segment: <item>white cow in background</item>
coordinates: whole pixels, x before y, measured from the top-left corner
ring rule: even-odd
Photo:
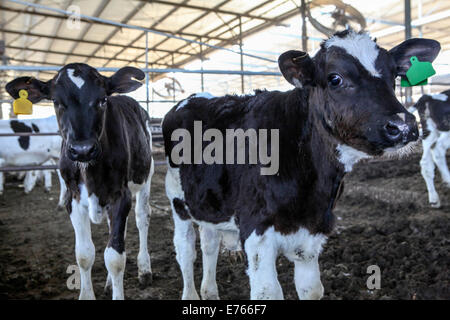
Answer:
[[[61,142],[61,136],[22,136],[0,137],[0,167],[7,166],[48,165],[56,164],[60,154]],[[23,132],[38,133],[51,133],[60,131],[59,130],[55,115],[50,117],[38,119],[20,119],[0,120],[0,133],[19,133]],[[45,188],[48,192],[51,187],[51,174],[52,170],[27,171],[25,174],[24,183],[25,193],[29,193],[34,187],[39,179],[43,178]],[[65,184],[61,183],[61,177],[58,169],[57,172],[60,180],[61,190],[58,206],[63,206],[65,194]],[[3,192],[4,186],[4,173],[0,171],[0,196]]]

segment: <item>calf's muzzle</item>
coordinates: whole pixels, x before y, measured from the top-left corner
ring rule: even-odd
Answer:
[[[68,147],[68,157],[73,161],[86,162],[94,160],[98,157],[100,149],[97,141],[93,140],[85,140],[83,141],[70,143]]]

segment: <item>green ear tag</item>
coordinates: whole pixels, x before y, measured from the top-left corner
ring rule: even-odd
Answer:
[[[26,98],[28,98],[28,93],[26,90],[22,89],[19,92],[19,98],[13,101],[13,110],[15,114],[28,114],[26,115],[32,114],[32,102]]]
[[[401,87],[411,87],[413,86],[407,79],[402,77],[401,80]],[[428,79],[425,80],[415,85],[416,86],[422,86],[428,84]]]
[[[435,74],[436,72],[433,68],[431,62],[425,61],[419,61],[417,57],[413,55],[410,59],[411,63],[411,67],[409,69],[406,73],[406,76],[410,84],[410,85],[414,86],[417,85]]]

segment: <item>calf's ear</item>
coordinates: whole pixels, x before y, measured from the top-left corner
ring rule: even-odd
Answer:
[[[282,74],[287,81],[293,85],[300,88],[307,85],[312,85],[314,80],[314,64],[312,60],[306,52],[291,50],[284,53],[280,56],[278,60],[279,68]]]
[[[125,67],[120,69],[112,76],[108,78],[107,93],[109,95],[113,93],[128,93],[133,91],[140,87],[142,83],[133,79],[134,78],[138,80],[144,80],[145,76],[144,72],[137,68],[131,67]]]
[[[28,94],[28,98],[32,103],[36,103],[44,99],[51,99],[51,94],[50,89],[51,85],[51,81],[45,82],[39,80],[32,77],[20,77],[13,80],[6,84],[5,88],[8,93],[15,99],[19,98],[19,90],[25,89]]]
[[[419,61],[424,61],[433,62],[437,56],[441,48],[440,44],[437,40],[418,38],[412,38],[405,41],[388,51],[394,59],[397,65],[397,76],[405,76],[407,71],[411,66],[410,58],[413,56],[417,57]]]

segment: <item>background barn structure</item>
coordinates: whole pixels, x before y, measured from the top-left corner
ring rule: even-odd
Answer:
[[[388,50],[406,38],[421,37],[439,40],[442,50],[433,65],[437,73],[426,86],[406,90],[397,85],[396,92],[403,103],[409,107],[424,94],[438,93],[450,88],[450,0],[381,0],[375,1],[345,0],[29,0],[0,0],[0,119],[17,117],[11,112],[12,100],[3,88],[7,82],[22,75],[31,75],[42,80],[50,80],[63,65],[75,62],[87,63],[107,75],[126,65],[142,68],[146,75],[144,86],[131,94],[149,113],[153,120],[155,160],[162,165],[164,161],[160,130],[161,117],[178,101],[194,93],[206,91],[215,95],[252,93],[254,89],[288,90],[292,87],[280,76],[276,58],[289,49],[308,51],[312,56],[326,37],[324,28],[339,30],[349,25],[357,29],[363,26],[380,45]],[[450,190],[443,185],[437,173],[436,184],[442,203],[441,209],[431,209],[428,204],[426,187],[420,172],[420,147],[415,154],[400,160],[374,160],[361,163],[345,178],[347,187],[335,210],[339,221],[320,258],[325,299],[449,299]],[[58,187],[46,194],[42,185],[26,196],[19,180],[7,175],[4,195],[0,196],[0,299],[77,299],[78,291],[67,287],[68,267],[75,265],[74,236],[70,220],[64,211],[57,211]],[[153,284],[145,290],[138,289],[136,259],[138,244],[137,229],[133,223],[128,224],[127,247],[128,258],[125,279],[125,297],[129,299],[180,299],[182,282],[172,242],[173,230],[170,208],[164,189],[165,164],[157,167],[152,186],[152,213],[149,242],[154,278]],[[217,278],[221,299],[248,299],[249,290],[244,261],[224,253],[219,257]],[[105,225],[93,226],[93,239],[97,250],[93,273],[94,292],[99,299],[111,298],[102,293],[106,272],[102,258],[108,231]],[[279,258],[277,264],[280,281],[287,299],[296,299],[292,267],[287,259]],[[367,267],[378,265],[381,271],[381,289],[371,290],[367,287]],[[43,101],[34,107],[33,115],[18,118],[45,117],[54,114],[51,101]],[[198,249],[196,283],[201,282],[201,257]]]

